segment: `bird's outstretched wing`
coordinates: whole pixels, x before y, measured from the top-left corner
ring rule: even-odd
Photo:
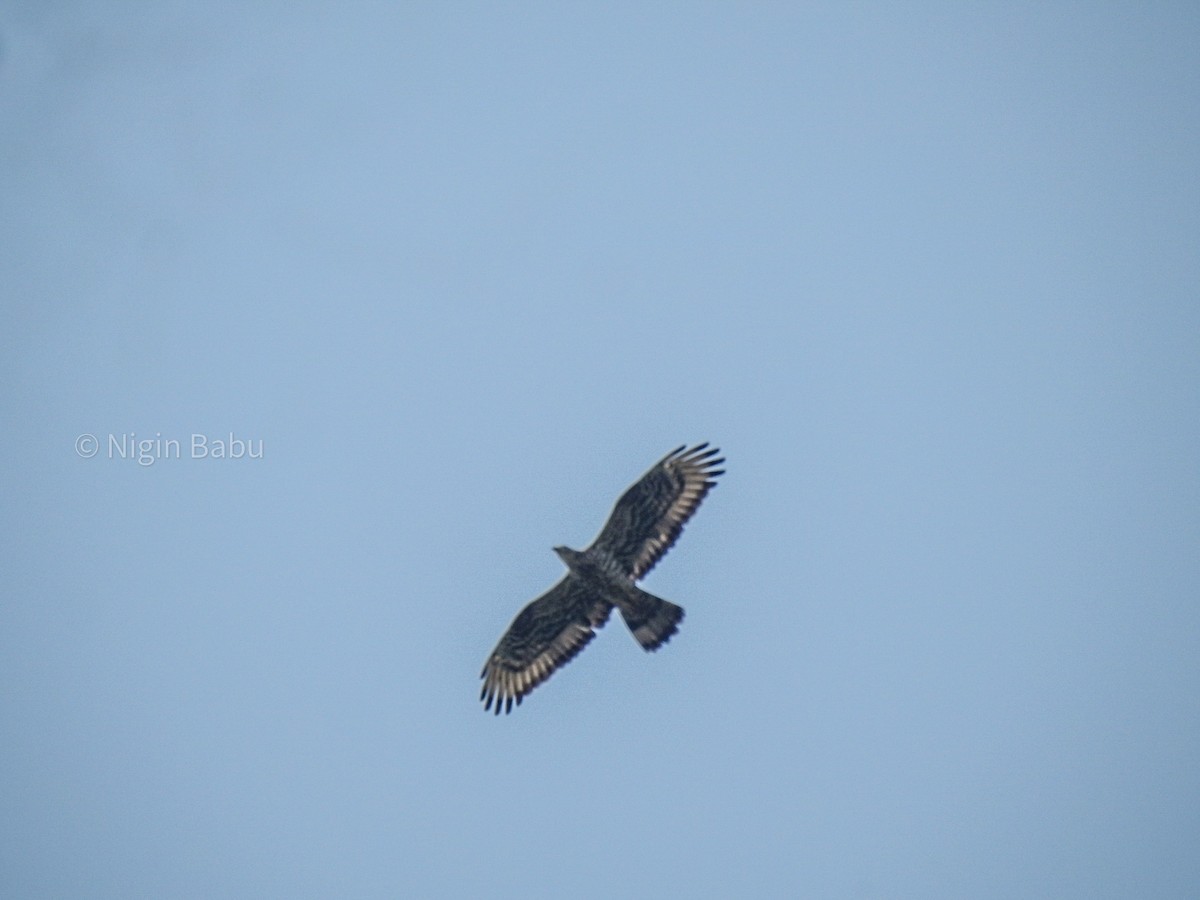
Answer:
[[[496,714],[511,711],[514,702],[519,706],[524,696],[573,658],[594,637],[595,631],[607,621],[612,605],[572,575],[568,575],[546,593],[530,603],[519,613],[485,664],[481,676],[484,680],[481,696],[487,710],[494,705]]]
[[[606,554],[614,559],[635,581],[645,575],[676,541],[688,519],[695,513],[706,494],[716,483],[715,478],[725,472],[717,467],[724,462],[717,448],[707,449],[708,443],[686,449],[682,446],[671,452],[652,468],[619,499],[602,531],[587,552]]]

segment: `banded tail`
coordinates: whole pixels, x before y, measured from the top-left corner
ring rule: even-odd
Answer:
[[[634,595],[618,603],[623,618],[638,643],[647,651],[655,651],[670,639],[676,632],[685,612],[682,607],[634,587]]]

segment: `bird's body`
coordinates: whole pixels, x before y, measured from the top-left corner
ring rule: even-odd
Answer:
[[[511,711],[514,702],[519,705],[525,695],[573,657],[587,644],[617,606],[636,640],[647,650],[656,650],[674,634],[685,613],[681,607],[639,589],[636,584],[670,548],[722,471],[715,468],[725,460],[715,457],[719,451],[702,444],[687,450],[682,446],[665,457],[621,496],[598,538],[582,552],[565,547],[553,548],[568,567],[568,574],[549,591],[526,606],[516,618],[484,666],[481,696],[487,709]]]

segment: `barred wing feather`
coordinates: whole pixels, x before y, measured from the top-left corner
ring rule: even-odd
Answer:
[[[671,452],[653,467],[620,498],[600,534],[587,551],[608,554],[636,581],[648,573],[677,540],[685,525],[724,470],[717,468],[725,459],[716,456],[720,451],[704,443],[688,449],[682,446]]]
[[[487,661],[481,675],[484,680],[481,696],[487,710],[494,706],[496,714],[510,711],[515,702],[519,706],[523,697],[578,654],[594,636],[595,630],[606,622],[613,606],[569,574],[546,593],[530,603],[519,613]]]

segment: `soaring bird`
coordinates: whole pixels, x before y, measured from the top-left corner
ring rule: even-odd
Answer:
[[[684,608],[639,589],[635,583],[648,573],[676,541],[686,524],[723,471],[717,449],[705,443],[686,449],[686,444],[670,452],[620,497],[598,537],[582,552],[563,546],[553,548],[568,568],[568,574],[546,593],[529,603],[517,616],[488,659],[481,674],[483,681],[481,696],[486,709],[509,713],[514,705],[582,650],[607,620],[613,607],[617,607],[637,642],[647,651],[658,650],[676,631],[684,615]]]

